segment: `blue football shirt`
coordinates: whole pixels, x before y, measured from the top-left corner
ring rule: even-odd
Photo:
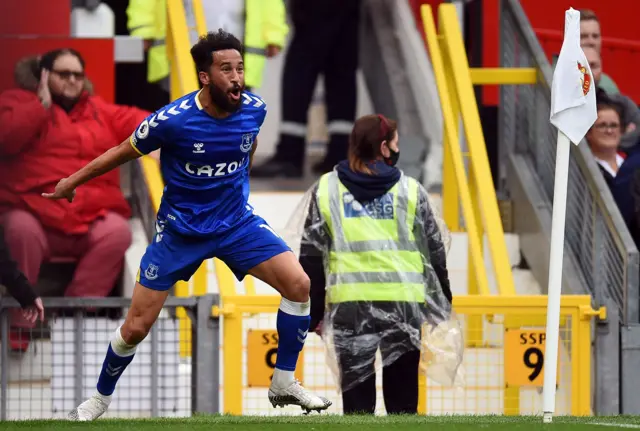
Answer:
[[[228,230],[251,214],[252,210],[248,205],[249,187],[249,164],[250,152],[266,115],[266,104],[260,97],[247,91],[243,92],[241,109],[224,119],[213,118],[201,107],[197,91],[178,99],[147,117],[130,137],[130,142],[134,149],[144,155],[161,148],[160,158],[165,187],[158,215],[159,224],[165,224],[186,235],[207,235]]]

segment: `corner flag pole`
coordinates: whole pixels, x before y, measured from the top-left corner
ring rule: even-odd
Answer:
[[[595,84],[588,62],[580,46],[580,13],[571,7],[565,14],[565,31],[562,47],[554,73],[551,88],[551,98],[550,121],[558,130],[556,157],[549,269],[547,315],[544,366],[543,401],[543,423],[551,423],[555,410],[561,300],[561,293],[568,180],[571,143],[579,144],[597,119]]]
[[[562,132],[558,131],[556,157],[551,239],[548,290],[548,296],[544,366],[543,401],[543,423],[551,423],[555,409],[559,335],[561,291],[566,210],[570,148],[571,144],[569,138]]]

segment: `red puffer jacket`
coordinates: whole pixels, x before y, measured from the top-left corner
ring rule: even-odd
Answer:
[[[49,110],[44,109],[35,92],[23,89],[13,89],[0,94],[0,213],[15,208],[26,210],[36,215],[45,227],[71,234],[86,233],[90,224],[108,212],[115,212],[125,217],[130,217],[130,209],[120,189],[119,169],[92,180],[77,189],[73,204],[63,200],[51,201],[40,196],[44,192],[52,192],[58,181],[72,174],[98,156],[125,140],[149,113],[139,109],[111,104],[98,97],[85,92],[79,101],[68,114],[60,106],[52,105]]]

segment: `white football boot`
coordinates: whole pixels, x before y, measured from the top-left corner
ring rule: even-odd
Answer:
[[[295,405],[300,406],[307,414],[311,411],[320,411],[325,410],[332,405],[332,402],[325,398],[313,394],[300,385],[300,383],[295,379],[290,385],[284,388],[277,388],[272,384],[269,390],[268,395],[269,400],[274,407],[278,406],[283,407],[287,405]]]
[[[69,412],[68,417],[67,415],[68,420],[77,421],[91,421],[96,419],[103,415],[107,410],[111,401],[112,396],[106,396],[96,393],[90,398],[82,403],[76,408]]]

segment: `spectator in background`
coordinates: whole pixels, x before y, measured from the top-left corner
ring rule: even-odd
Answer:
[[[130,209],[120,189],[120,176],[117,170],[93,180],[78,194],[73,203],[45,199],[41,193],[52,191],[60,178],[68,176],[102,153],[126,140],[148,113],[139,109],[111,104],[92,94],[90,83],[85,78],[84,61],[79,53],[69,48],[47,52],[40,59],[28,58],[18,63],[15,76],[19,88],[8,90],[0,94],[0,198],[0,222],[5,228],[7,244],[12,256],[31,284],[36,284],[42,263],[53,258],[70,258],[78,262],[73,279],[65,292],[65,296],[107,296],[112,290],[123,266],[124,255],[131,242],[129,223]],[[32,327],[32,323],[13,315],[12,322],[15,327]]]
[[[251,176],[269,178],[282,176],[296,178],[302,177],[305,155],[308,110],[314,93],[318,76],[323,73],[328,126],[330,139],[324,160],[312,167],[315,173],[326,173],[347,156],[348,140],[356,116],[357,93],[358,41],[360,14],[360,0],[290,0],[290,11],[295,31],[286,56],[281,89],[282,118],[279,141],[275,155],[261,165],[252,167]]]
[[[627,219],[625,219],[631,235],[636,245],[636,247],[640,249],[640,153],[635,153],[633,159],[633,163],[629,163],[634,166],[630,170],[629,178],[631,197],[629,200],[632,205],[632,207]]]
[[[147,81],[145,91],[145,100],[140,100],[140,106],[150,111],[154,111],[169,103],[170,99],[170,92],[169,73],[170,69],[165,42],[167,27],[166,19],[167,11],[166,0],[129,0],[127,11],[128,21],[127,25],[130,35],[144,39],[145,61],[147,72]]]
[[[636,145],[626,152],[619,150],[620,142],[623,132],[623,126],[622,117],[623,107],[600,89],[597,95],[597,104],[598,118],[587,134],[586,138],[592,153],[599,166],[604,178],[621,213],[636,243],[640,245],[640,148]]]
[[[606,100],[614,102],[619,107],[621,115],[622,136],[620,140],[620,147],[624,149],[628,149],[636,144],[640,135],[640,110],[633,100],[622,94],[611,94],[601,87],[602,77],[602,65],[601,58],[597,51],[591,47],[582,47],[594,78],[599,94],[599,99],[606,95]]]
[[[262,84],[262,79],[265,60],[278,54],[284,45],[288,30],[283,0],[235,0],[231,1],[210,0],[202,2],[208,30],[216,30],[223,27],[242,40],[245,46],[244,58],[245,68],[245,84],[248,90],[259,88]],[[143,38],[147,57],[148,83],[156,89],[152,91],[155,95],[149,110],[155,110],[169,103],[169,59],[165,42],[167,29],[166,20],[166,0],[130,0],[127,10],[129,31],[131,36]],[[187,16],[191,15],[193,5],[189,2],[185,2]]]
[[[598,17],[592,10],[582,9],[580,13],[581,43],[582,48],[589,47],[595,49],[599,56],[601,56],[602,41],[601,34],[600,23]],[[599,86],[609,94],[618,94],[619,90],[617,86],[610,76],[603,73],[601,75],[601,81]]]
[[[263,73],[267,58],[272,58],[279,54],[285,44],[289,29],[286,20],[286,12],[283,0],[230,0],[224,1],[219,0],[215,1],[204,1],[203,6],[208,30],[216,30],[220,28],[236,36],[243,42],[244,52],[245,86],[248,91],[254,91],[262,86]]]
[[[596,121],[587,134],[586,138],[592,153],[599,166],[606,181],[612,190],[615,186],[615,179],[618,172],[624,161],[624,157],[618,151],[623,131],[622,114],[622,109],[620,105],[610,99],[601,92],[597,98],[597,108],[598,116]]]

